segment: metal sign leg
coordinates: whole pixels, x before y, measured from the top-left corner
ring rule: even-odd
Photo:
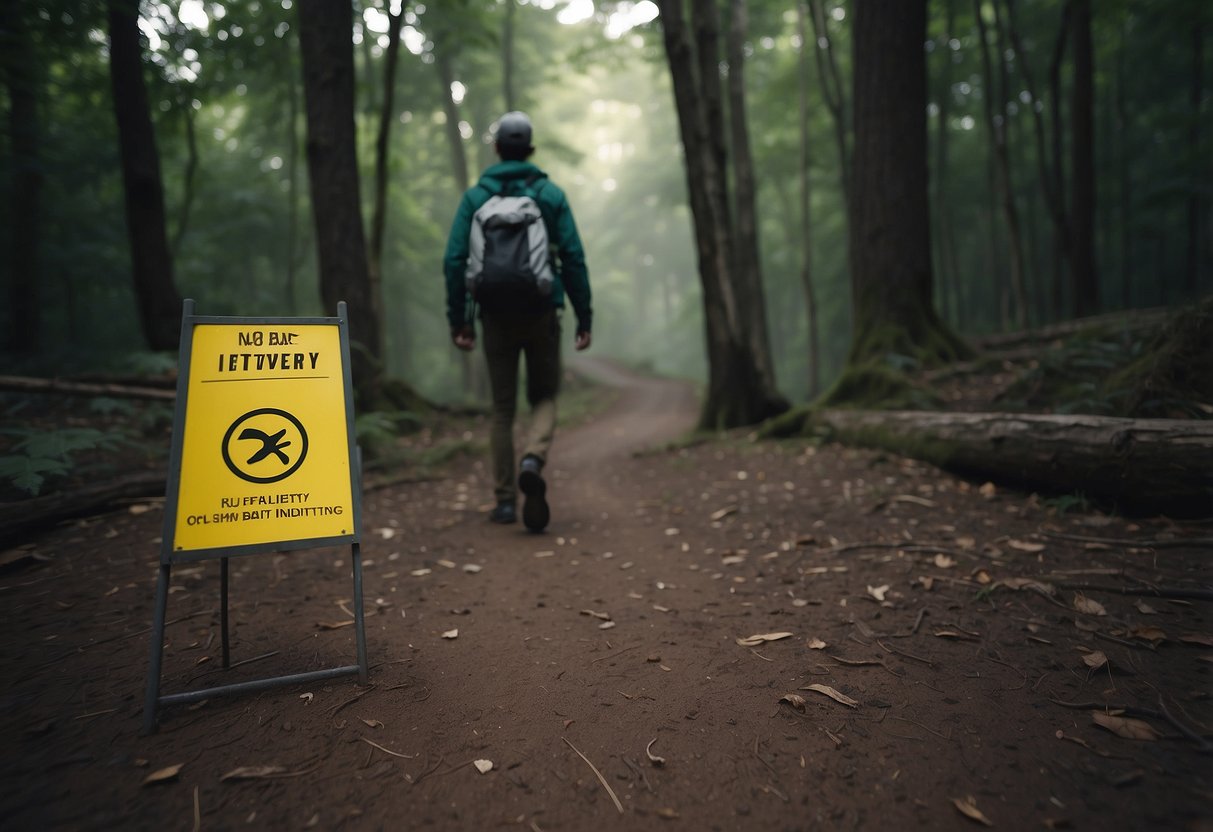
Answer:
[[[352,563],[354,590],[354,606],[358,671],[359,684],[367,686],[369,673],[364,621],[362,573],[362,567],[359,543],[352,543]]]
[[[222,665],[224,669],[230,668],[230,651],[228,610],[229,606],[229,558],[223,556],[220,560],[221,585],[220,590],[222,658]]]
[[[145,695],[143,733],[150,734],[156,732],[164,636],[166,611],[171,565],[163,562],[159,569],[150,643],[149,670]]]

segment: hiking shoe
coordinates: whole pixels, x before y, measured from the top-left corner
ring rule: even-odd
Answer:
[[[550,519],[550,510],[545,497],[546,491],[546,484],[540,473],[543,463],[536,456],[527,455],[521,462],[518,484],[525,497],[523,512],[523,523],[531,532],[539,532],[546,528]]]
[[[491,522],[502,524],[511,524],[516,522],[517,518],[515,504],[513,501],[503,501],[498,503],[490,513],[489,518]]]

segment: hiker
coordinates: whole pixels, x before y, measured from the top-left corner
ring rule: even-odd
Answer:
[[[591,292],[582,246],[566,196],[538,167],[526,160],[533,154],[531,121],[523,112],[508,112],[498,120],[494,147],[501,161],[485,170],[478,183],[463,195],[454,218],[444,258],[448,319],[454,344],[461,350],[472,351],[476,341],[474,324],[478,308],[492,396],[491,452],[496,503],[488,518],[497,524],[517,521],[513,429],[516,406],[520,352],[526,358],[527,398],[532,408],[531,424],[519,467],[517,487],[524,494],[523,521],[528,530],[539,533],[549,524],[550,514],[542,472],[549,455],[556,424],[556,400],[561,374],[560,351],[561,317],[566,290],[576,316],[575,348],[583,351],[591,345]]]

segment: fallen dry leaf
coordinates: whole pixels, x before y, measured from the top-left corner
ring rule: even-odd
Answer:
[[[814,637],[805,643],[809,649],[820,650],[825,648],[828,646],[826,642],[818,638]]]
[[[936,554],[934,561],[935,566],[939,568],[951,568],[955,566],[957,562],[955,559],[943,554]]]
[[[1087,614],[1099,616],[1104,616],[1107,614],[1105,608],[1098,602],[1088,598],[1080,593],[1076,593],[1073,602],[1074,608],[1078,611]]]
[[[774,633],[756,634],[748,637],[736,639],[736,643],[741,646],[751,647],[760,645],[765,642],[779,640],[791,637],[793,634],[789,632],[776,632]]]
[[[1129,636],[1152,642],[1158,642],[1166,640],[1167,637],[1165,631],[1156,626],[1133,627],[1129,631]]]
[[[1141,720],[1108,714],[1101,711],[1092,711],[1092,719],[1096,724],[1123,738],[1144,741],[1156,741],[1159,735],[1156,730],[1148,723]]]
[[[876,587],[867,584],[867,593],[878,601],[884,602],[886,594],[890,588],[890,585],[886,584]]]
[[[1104,667],[1108,663],[1108,659],[1105,653],[1098,650],[1087,654],[1082,657],[1084,664],[1093,670]]]
[[[463,565],[462,569],[465,573],[474,574],[478,573],[482,571],[482,565],[472,563],[468,563]]]
[[[144,786],[166,782],[175,779],[178,775],[184,764],[176,764],[156,770],[147,775],[141,784]]]
[[[710,516],[710,519],[714,521],[718,521],[738,511],[738,506],[729,506],[713,512]]]
[[[458,628],[455,628],[442,633],[441,637],[445,639],[454,639],[459,636],[459,632]]]
[[[1194,644],[1205,646],[1213,647],[1213,636],[1208,634],[1196,633],[1186,633],[1179,636],[1178,640],[1185,643]]]
[[[656,813],[660,818],[668,820],[679,819],[680,817],[679,813],[674,809],[669,807],[665,807],[658,809]]]
[[[416,577],[420,577],[428,575],[432,573],[432,570],[428,568],[419,568],[411,571],[409,575]]]
[[[810,690],[821,693],[850,708],[857,708],[859,703],[855,700],[841,693],[832,687],[815,683],[799,688],[801,690]]]
[[[361,721],[369,727],[376,728],[381,728],[385,725],[380,721],[376,719],[369,719],[361,718]]]
[[[788,693],[779,698],[778,702],[786,702],[798,711],[804,712],[806,701],[804,697],[795,693]]]
[[[598,625],[598,629],[602,630],[611,629],[615,627],[617,623],[612,620],[608,620],[603,622]]]
[[[1155,609],[1141,600],[1138,600],[1135,605],[1136,609],[1141,613],[1145,615],[1154,615],[1158,614]]]
[[[992,827],[994,824],[977,808],[975,798],[971,795],[964,798],[952,798],[951,801],[958,811],[965,816],[986,826]]]
[[[991,482],[985,482],[978,490],[981,496],[988,500],[993,499],[997,494],[997,487]]]
[[[310,692],[306,692],[299,695],[299,698],[304,701],[305,705],[311,704],[314,698],[314,694]]]
[[[979,583],[983,585],[987,585],[991,583],[992,579],[988,572],[984,569],[978,569],[973,575],[974,579]]]
[[[596,611],[588,609],[584,609],[580,611],[580,615],[585,615],[605,621],[611,620],[611,615],[608,613]]]
[[[1011,548],[1022,552],[1031,553],[1038,553],[1042,551],[1046,548],[1044,544],[1030,542],[1013,539],[1009,539],[1006,544]]]
[[[479,759],[472,762],[479,773],[484,774],[492,770],[493,766],[492,761],[485,759]]]

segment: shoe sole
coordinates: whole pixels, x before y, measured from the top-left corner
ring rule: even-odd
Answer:
[[[531,471],[523,471],[519,478],[519,488],[526,497],[523,508],[523,522],[528,529],[534,532],[539,532],[546,528],[550,520],[550,510],[545,497],[546,491],[546,483],[539,474]]]

